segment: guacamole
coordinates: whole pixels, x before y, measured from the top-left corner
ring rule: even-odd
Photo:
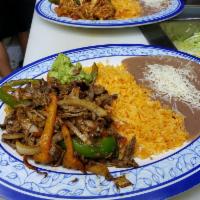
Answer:
[[[51,69],[48,73],[48,77],[52,77],[57,79],[63,84],[68,84],[74,81],[82,81],[88,84],[92,82],[93,82],[97,75],[97,67],[95,63],[93,65],[93,69],[91,73],[89,74],[85,73],[82,69],[82,65],[79,63],[73,64],[70,59],[70,58],[66,56],[63,54],[59,54],[55,61],[54,62]]]

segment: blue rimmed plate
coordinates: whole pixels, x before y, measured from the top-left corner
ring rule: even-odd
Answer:
[[[154,23],[166,20],[176,16],[177,15],[182,11],[184,7],[184,3],[183,0],[169,0],[169,6],[161,11],[157,12],[157,13],[142,17],[128,19],[122,20],[76,20],[66,17],[58,17],[55,12],[54,9],[54,5],[48,2],[50,1],[47,0],[39,0],[36,5],[36,10],[39,15],[40,16],[46,20],[56,23],[69,26],[93,28],[109,28],[130,27],[137,26]]]
[[[39,166],[43,171],[47,171],[48,175],[46,178],[27,168],[23,165],[22,158],[13,150],[5,144],[0,141],[0,195],[4,196],[7,200],[23,200],[27,199],[31,200],[42,199],[107,199],[130,199],[134,200],[155,199],[163,199],[184,191],[192,187],[200,182],[200,137],[185,144],[181,147],[177,149],[156,157],[153,160],[139,161],[140,167],[137,169],[128,168],[124,169],[111,168],[112,176],[118,176],[124,174],[134,185],[118,190],[116,188],[112,182],[108,182],[102,177],[91,174],[86,175],[79,172],[62,168],[58,168]],[[85,65],[91,64],[95,61],[108,62],[111,64],[118,64],[124,59],[131,56],[158,55],[167,55],[182,58],[193,61],[200,64],[200,59],[181,52],[169,50],[151,46],[124,44],[122,45],[110,45],[94,46],[77,49],[64,52],[64,54],[68,55],[74,63],[79,61]],[[55,54],[32,63],[11,74],[0,82],[0,86],[7,81],[15,79],[32,78],[40,78],[45,76],[57,55]],[[2,123],[5,117],[4,104],[0,104],[0,123]]]

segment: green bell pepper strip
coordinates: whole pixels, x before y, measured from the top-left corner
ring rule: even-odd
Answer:
[[[24,102],[21,101],[17,101],[19,100],[15,99],[15,97],[14,97],[8,93],[2,88],[0,86],[0,99],[6,104],[13,108],[18,105]]]
[[[73,146],[75,151],[79,154],[87,158],[105,158],[112,155],[114,151],[115,151],[117,146],[115,138],[111,136],[107,137],[105,137],[99,140],[97,144],[96,145],[92,145],[84,144],[79,141],[75,139],[73,141]]]
[[[105,158],[110,156],[114,153],[117,148],[117,143],[114,137],[112,136],[107,136],[109,137],[104,137],[98,140],[98,142],[94,145],[83,144],[80,140],[76,139],[72,139],[74,151],[75,151],[80,155],[85,157],[86,158]],[[66,148],[64,143],[61,141],[59,144],[63,149]]]
[[[3,87],[11,87],[23,85],[29,83],[38,83],[39,81],[39,79],[21,79],[17,80],[12,80],[4,84]]]
[[[7,92],[11,92],[16,91],[16,87],[15,89],[14,86],[21,86],[28,83],[39,83],[39,79],[21,79],[19,80],[12,80],[6,83],[2,86],[2,89]]]

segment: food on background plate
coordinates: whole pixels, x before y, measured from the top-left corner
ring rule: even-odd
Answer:
[[[111,0],[112,5],[113,5],[115,10],[115,14],[113,18],[116,19],[125,19],[138,17],[142,15],[142,8],[139,1],[137,0],[123,0],[125,1],[117,0]]]
[[[123,0],[125,1],[117,0],[60,0],[60,1],[58,5],[55,9],[55,13],[56,12],[58,16],[65,16],[70,17],[73,19],[86,19],[97,20],[114,19],[118,19],[131,18],[135,17],[140,16],[141,11],[141,7],[138,1],[139,0]]]
[[[175,148],[181,146],[189,137],[184,125],[184,116],[163,105],[159,100],[152,99],[152,91],[138,84],[133,75],[129,73],[124,65],[115,66],[105,65],[101,63],[95,63],[90,67],[82,67],[81,63],[73,64],[67,56],[60,54],[53,63],[52,68],[48,73],[47,77],[47,81],[43,79],[36,79],[14,80],[4,84],[0,89],[0,98],[10,107],[6,109],[6,116],[4,122],[0,127],[5,130],[2,136],[2,140],[15,149],[19,154],[24,156],[24,161],[27,166],[33,169],[34,167],[28,163],[27,158],[32,158],[35,162],[48,165],[61,166],[70,169],[80,170],[84,172],[88,171],[99,175],[103,175],[108,180],[112,180],[120,187],[124,187],[132,184],[124,177],[113,178],[109,172],[107,166],[124,167],[139,167],[134,158],[148,158]]]
[[[114,17],[115,11],[114,6],[112,5],[110,0],[98,0],[86,1],[66,0],[61,0],[58,6],[58,7],[55,8],[55,12],[56,12],[58,16],[65,16],[69,17],[73,19],[109,19]]]
[[[191,54],[196,56],[200,57],[200,20],[196,20],[192,21],[174,21],[161,23],[161,26],[168,36],[172,41],[177,48],[177,49]]]
[[[194,35],[182,41],[174,41],[175,44],[178,49],[180,50],[194,55],[200,57],[200,32],[196,33],[194,33]]]
[[[119,19],[126,19],[138,17],[155,13],[167,7],[169,4],[168,0],[157,0],[155,4],[154,0],[99,0],[59,0],[61,1],[55,0],[48,0],[52,3],[56,4],[55,10],[56,14],[60,17],[62,16],[69,17],[73,19],[83,19],[96,20]]]

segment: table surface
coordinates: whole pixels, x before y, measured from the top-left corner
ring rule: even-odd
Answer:
[[[63,26],[51,23],[46,21],[42,19],[35,13],[34,14],[28,44],[24,61],[24,65],[28,64],[36,60],[52,54],[71,49],[87,46],[101,44],[109,44],[130,43],[134,43],[149,44],[145,38],[138,28],[109,29],[88,29],[68,27]],[[196,200],[200,199],[200,186],[198,186],[177,196],[172,198],[174,200]]]
[[[145,38],[141,32],[138,28],[130,28],[108,29],[92,29],[82,28],[68,27],[56,24],[46,21],[42,19],[35,13],[34,14],[30,34],[25,57],[24,62],[25,65],[36,60],[52,54],[76,48],[94,45],[103,44],[137,43],[140,44],[149,44]]]

